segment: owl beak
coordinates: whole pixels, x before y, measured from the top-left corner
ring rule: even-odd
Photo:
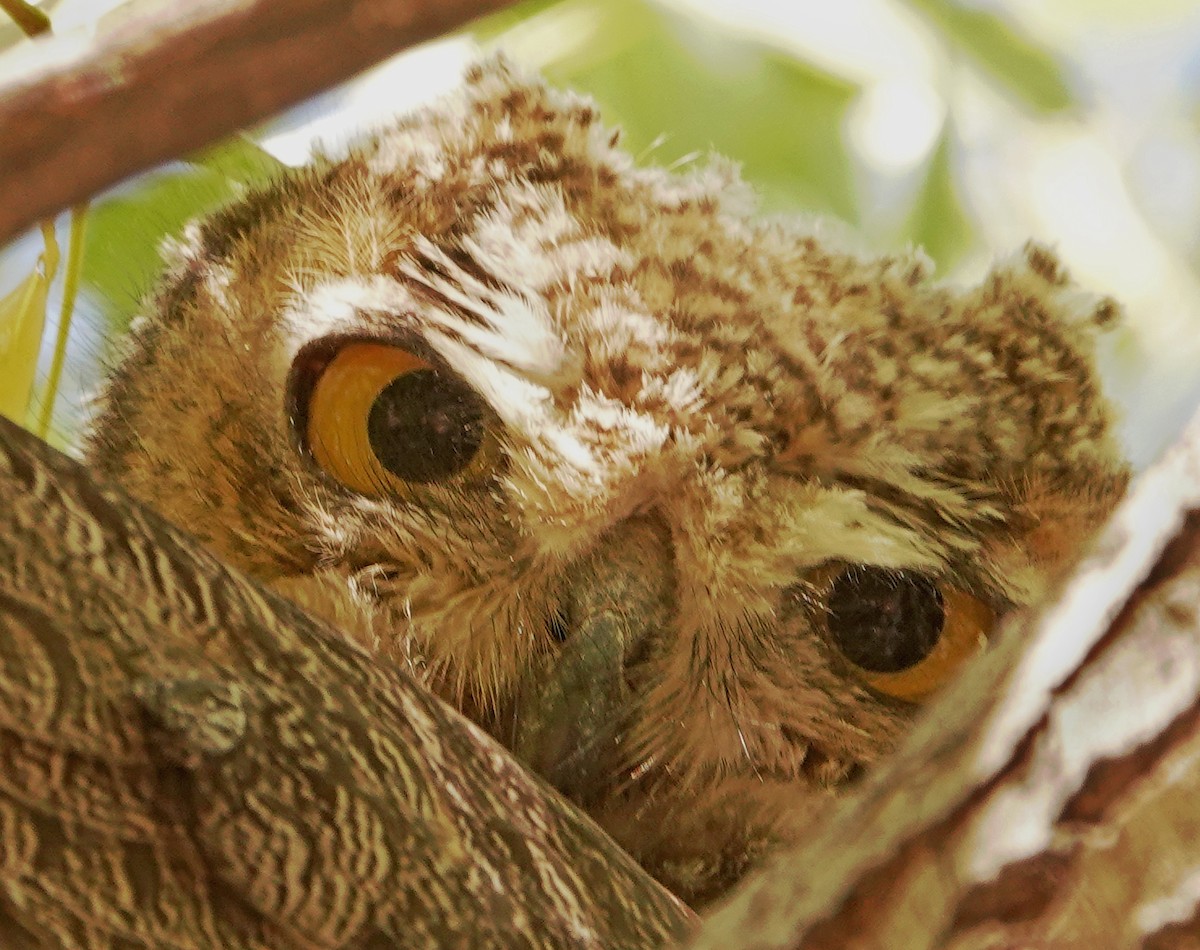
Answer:
[[[668,531],[657,515],[635,515],[612,530],[571,573],[561,607],[568,631],[561,650],[530,670],[523,680],[517,705],[513,750],[528,765],[568,797],[584,805],[613,784],[624,724],[636,699],[626,673],[632,658],[644,653],[649,643],[668,627],[674,607],[675,577]]]

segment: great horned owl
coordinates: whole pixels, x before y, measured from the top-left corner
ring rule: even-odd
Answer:
[[[1048,250],[1032,245],[969,291],[933,285],[919,255],[866,259],[841,251],[797,223],[753,218],[753,196],[721,160],[679,174],[635,165],[586,99],[548,89],[497,60],[472,69],[459,93],[366,139],[345,158],[322,160],[192,226],[171,249],[167,275],[133,326],[126,357],[106,387],[88,448],[92,466],[194,533],[221,555],[328,618],[387,662],[400,661],[576,800],[653,873],[687,899],[700,902],[727,888],[764,849],[809,822],[829,797],[894,746],[925,698],[980,646],[996,616],[1031,601],[1111,507],[1127,481],[1092,363],[1092,334],[1117,308],[1078,293]]]

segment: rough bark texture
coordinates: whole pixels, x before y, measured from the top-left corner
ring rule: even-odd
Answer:
[[[1140,480],[1054,604],[1036,617],[1015,617],[994,649],[941,697],[897,757],[835,811],[802,847],[781,858],[709,919],[693,947],[905,947],[1200,947],[1200,597],[1200,416],[1173,452]]]
[[[5,422],[0,427],[0,744],[0,943],[7,947],[138,945],[283,947],[656,945],[684,932],[688,917],[587,823],[522,773],[501,750],[401,674],[384,669],[287,604],[232,573],[115,490],[97,489],[76,466]],[[811,840],[767,869],[707,921],[694,947],[1171,947],[1197,945],[1200,787],[1200,421],[1171,456],[1143,478],[1056,603],[1036,618],[1016,618],[988,656],[940,698],[901,752],[815,829]]]
[[[172,529],[7,423],[0,426],[0,944],[6,948],[116,946],[304,947],[653,945],[685,930],[688,916],[574,812],[525,776],[502,751],[400,674],[382,669],[288,605],[220,566]],[[1200,422],[1171,457],[1143,478],[1056,603],[1036,617],[1015,618],[989,655],[939,699],[899,754],[815,828],[812,838],[762,872],[705,922],[694,947],[1200,947],[1200,552]],[[77,53],[65,40],[45,46],[52,64],[0,90],[0,240],[120,177],[249,122],[398,48],[497,4],[490,0],[213,2],[108,32],[97,46]]]
[[[39,39],[38,70],[22,74],[0,73],[0,245],[34,221],[67,207],[133,173],[178,156],[261,119],[354,74],[402,48],[444,33],[512,0],[187,0],[138,0],[84,47],[72,36]]]
[[[97,489],[77,464],[0,419],[0,946],[7,948],[378,948],[395,946],[650,947],[682,935],[691,916],[589,821],[525,773],[499,746],[400,672],[379,663],[283,600],[227,568],[117,490]]]

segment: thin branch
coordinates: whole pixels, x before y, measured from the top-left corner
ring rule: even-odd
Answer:
[[[51,21],[45,13],[24,0],[0,0],[0,9],[17,24],[20,29],[28,36],[32,36],[49,33],[51,29]]]
[[[510,0],[196,0],[187,3],[142,1],[108,24],[82,50],[77,36],[41,38],[43,65],[34,73],[0,76],[0,245],[43,218],[82,200],[132,174],[185,153],[261,119],[345,79],[405,47],[453,30],[471,19],[506,5]]]

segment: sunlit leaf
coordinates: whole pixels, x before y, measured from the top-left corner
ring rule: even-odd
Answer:
[[[0,300],[0,368],[0,414],[20,424],[24,424],[35,374],[45,318],[48,292],[58,266],[59,254],[52,221],[42,226],[45,248],[37,268],[10,293]]]
[[[953,171],[952,152],[952,129],[948,124],[929,160],[924,183],[918,194],[905,230],[912,243],[922,247],[944,272],[954,265],[972,246],[976,234],[960,200]]]
[[[63,371],[74,310],[80,284],[83,262],[83,250],[88,208],[86,203],[73,208],[71,215],[70,233],[56,340],[37,425],[35,430],[41,438],[46,439],[50,434],[50,425]]]
[[[1043,112],[1058,111],[1072,106],[1073,99],[1062,69],[1052,51],[999,16],[986,10],[964,4],[961,0],[907,0],[910,6],[924,16],[942,35],[947,43],[960,49],[1027,104]]]
[[[0,365],[5,369],[0,375],[0,414],[19,423],[23,423],[31,391],[44,321],[49,282],[43,274],[35,272],[29,275],[7,296],[0,300]]]
[[[483,17],[470,24],[468,31],[478,42],[485,43],[494,40],[524,21],[550,7],[561,5],[561,0],[525,0],[525,2],[515,3],[496,12]]]
[[[238,135],[216,145],[205,148],[189,156],[187,162],[236,182],[251,186],[261,184],[274,178],[286,171],[287,166],[245,135]]]
[[[833,213],[852,222],[858,217],[851,167],[842,138],[843,117],[858,87],[760,44],[731,39],[689,18],[675,16],[640,0],[566,0],[501,36],[498,44],[540,68],[554,83],[588,92],[597,99],[607,120],[622,125],[625,148],[647,163],[669,165],[718,153],[740,161],[746,178],[757,186],[768,209],[802,209]]]

